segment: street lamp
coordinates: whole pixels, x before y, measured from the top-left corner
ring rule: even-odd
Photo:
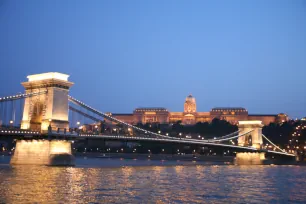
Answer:
[[[13,127],[13,125],[14,121],[12,120],[9,121],[11,127]]]
[[[97,133],[98,127],[99,126],[95,125],[95,133]],[[93,132],[94,132],[94,131],[93,130]]]

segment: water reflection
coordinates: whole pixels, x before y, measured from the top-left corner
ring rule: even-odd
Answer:
[[[304,203],[306,199],[306,167],[286,166],[204,166],[200,165],[188,166],[139,166],[144,161],[136,160],[138,166],[130,166],[111,168],[99,168],[83,167],[70,167],[66,168],[54,167],[22,166],[18,166],[0,165],[0,200],[4,203],[109,203],[286,203],[291,202],[300,203]],[[92,162],[89,158],[87,162]],[[103,160],[103,162],[108,162],[108,160]]]

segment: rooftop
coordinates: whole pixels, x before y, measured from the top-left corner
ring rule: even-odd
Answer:
[[[240,107],[216,107],[211,109],[213,110],[211,111],[227,111],[234,110],[232,111],[239,110],[248,111],[244,108]]]
[[[274,116],[274,117],[278,115],[276,114],[249,114],[249,116]]]
[[[169,111],[165,108],[159,107],[146,107],[144,108],[137,108],[134,110],[138,112],[139,111]]]
[[[48,72],[50,73],[46,73],[31,75],[27,76],[29,82],[36,81],[44,80],[49,79],[56,79],[65,81],[69,81],[68,80],[69,75],[56,72]]]
[[[112,116],[133,116],[133,114],[129,113],[112,113]]]

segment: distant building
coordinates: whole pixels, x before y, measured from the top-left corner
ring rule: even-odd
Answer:
[[[186,125],[190,125],[195,124],[199,122],[211,122],[215,118],[228,121],[233,124],[237,124],[240,120],[259,120],[263,121],[263,124],[267,125],[271,123],[279,123],[284,122],[288,120],[288,116],[282,113],[278,114],[249,114],[245,108],[239,107],[217,107],[212,109],[208,112],[197,112],[196,103],[196,99],[191,95],[186,97],[184,104],[184,112],[170,112],[165,108],[136,108],[131,114],[107,113],[114,117],[125,122],[132,124],[143,123],[141,124],[150,123],[161,123],[159,124],[175,123],[179,121]]]

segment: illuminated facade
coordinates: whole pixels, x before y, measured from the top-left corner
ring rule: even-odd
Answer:
[[[40,131],[44,132],[48,130],[48,126],[51,125],[52,129],[69,129],[68,114],[68,96],[69,88],[74,84],[68,81],[69,75],[59,73],[55,72],[51,72],[47,73],[32,75],[28,76],[28,81],[22,83],[25,89],[26,94],[35,93],[39,93],[25,99],[23,114],[21,124],[21,129],[28,129]]]
[[[47,165],[62,166],[60,165],[69,166],[74,166],[75,162],[74,157],[71,151],[71,141],[59,140],[17,140],[16,144],[16,148],[11,160],[9,164],[18,165],[24,164],[39,165]]]
[[[197,112],[196,105],[196,99],[191,95],[186,97],[184,104],[184,112],[171,112],[164,108],[136,108],[132,114],[123,114],[107,113],[119,119],[126,122],[132,124],[143,123],[141,124],[150,123],[161,123],[159,124],[175,123],[179,121],[186,125],[190,125],[195,124],[199,122],[211,122],[215,118],[227,121],[233,124],[238,124],[238,121],[253,120],[257,120],[262,121],[265,126],[271,123],[279,123],[284,122],[288,120],[288,116],[282,113],[280,114],[269,115],[265,114],[249,114],[245,108],[237,107],[226,107],[214,108],[207,112]]]

